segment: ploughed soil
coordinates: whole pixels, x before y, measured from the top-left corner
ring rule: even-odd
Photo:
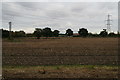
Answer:
[[[12,66],[6,67],[3,68],[3,76],[6,80],[7,77],[7,79],[12,78],[117,78],[118,76],[118,68],[114,66],[101,66],[85,65],[87,66],[83,65],[85,66],[81,65],[68,65],[70,66],[66,65],[68,66],[62,65],[58,66],[34,66],[30,67],[32,66],[20,67],[21,66],[16,67]]]
[[[49,65],[74,64],[89,65],[87,64],[94,65],[117,65],[118,55],[118,38],[88,38],[72,37],[69,37],[65,38],[51,38],[47,39],[41,38],[43,39],[29,38],[22,38],[14,39],[13,41],[9,41],[5,39],[3,39],[3,43],[2,50],[3,65],[41,65]]]
[[[105,77],[111,78],[109,77],[116,78],[117,76],[117,70],[115,66],[114,68],[113,65],[116,66],[117,66],[118,60],[118,38],[90,38],[70,37],[64,37],[66,38],[61,37],[59,38],[47,38],[49,39],[43,38],[39,39],[33,38],[17,38],[11,41],[6,39],[3,39],[2,47],[2,51],[3,71],[3,77],[12,78],[36,78],[34,77],[41,78],[82,78],[80,77],[87,78],[91,77],[94,78],[96,77],[101,78],[107,78]],[[85,67],[77,66],[73,67],[59,66],[56,65],[87,65],[90,67]],[[111,66],[113,67],[99,67],[102,66],[102,65],[105,66]],[[45,65],[49,67],[42,67],[40,66]],[[94,67],[92,66],[95,65],[100,65],[100,66]],[[7,67],[10,66],[12,67]],[[20,67],[23,66],[25,67]]]

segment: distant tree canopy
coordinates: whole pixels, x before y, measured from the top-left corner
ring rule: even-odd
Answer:
[[[120,32],[118,30],[117,35],[117,37],[120,37]]]
[[[37,39],[40,39],[40,37],[47,37],[45,38],[50,37],[58,37],[58,36],[62,37],[66,37],[67,34],[67,36],[78,37],[88,37],[86,36],[91,37],[108,37],[106,36],[111,37],[120,37],[120,35],[119,30],[117,34],[113,32],[112,32],[108,34],[109,33],[105,30],[107,29],[102,29],[104,30],[99,33],[101,34],[94,33],[96,34],[88,33],[88,30],[84,28],[79,29],[78,33],[74,33],[73,35],[73,31],[71,29],[67,29],[65,34],[60,34],[60,32],[61,31],[57,30],[52,31],[51,28],[45,27],[47,28],[39,29],[41,28],[36,28],[34,32],[32,33],[27,33],[27,34],[23,31],[14,31],[16,32],[11,31],[11,38],[12,37],[17,37],[15,38],[20,37],[37,37]],[[2,38],[9,38],[10,34],[10,32],[8,30],[0,29],[0,30],[2,33]]]
[[[59,35],[59,31],[58,30],[54,30],[53,33],[53,34],[54,37],[58,37]]]
[[[27,34],[23,31],[17,31],[13,32],[12,30],[11,35],[12,33],[12,37],[25,37],[26,35]],[[9,31],[7,30],[0,29],[2,30],[2,37],[4,38],[8,38],[9,36]]]
[[[68,36],[72,36],[73,35],[73,31],[71,29],[67,29],[66,32],[67,37]]]
[[[45,28],[42,30],[42,35],[45,37],[52,37],[52,33],[51,28],[47,28],[49,27]]]
[[[108,31],[107,33],[106,29],[103,29],[103,31],[101,31],[99,35],[102,37],[106,37],[108,35]]]
[[[38,38],[36,39],[40,39],[40,38],[42,35],[42,29],[36,28],[33,34],[34,35]]]
[[[117,35],[113,32],[112,32],[107,35],[110,37],[115,37]]]
[[[81,30],[80,28],[78,32],[80,36],[85,37],[88,35],[88,30],[84,28],[81,28]]]
[[[28,33],[27,32],[26,37],[34,37],[34,34],[32,33]]]
[[[47,28],[49,27],[43,29],[37,28],[36,29],[33,34],[35,34],[33,35],[37,37],[37,39],[38,39],[43,36],[44,37],[58,37],[59,35],[59,31],[58,30],[54,30],[52,33],[51,28]]]
[[[13,37],[25,37],[26,35],[27,34],[23,31],[16,31],[13,33]]]
[[[4,38],[8,38],[9,36],[9,32],[10,31],[6,30],[1,29],[2,33],[2,37]]]

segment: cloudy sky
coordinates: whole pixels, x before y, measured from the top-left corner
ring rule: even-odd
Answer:
[[[28,33],[32,33],[35,29],[36,28],[42,28],[49,27],[53,30],[58,29],[56,30],[60,30],[61,33],[65,33],[65,30],[69,28],[71,28],[74,32],[74,33],[78,32],[79,28],[87,28],[89,32],[95,33],[99,33],[103,28],[106,28],[106,24],[107,14],[111,14],[112,16],[111,15],[112,23],[111,21],[112,27],[111,25],[111,30],[115,32],[118,30],[118,3],[116,2],[46,2],[48,3],[44,2],[6,2],[2,3],[2,25],[4,29],[8,29],[8,22],[11,21],[12,21],[12,29],[13,31],[18,30],[23,30]]]

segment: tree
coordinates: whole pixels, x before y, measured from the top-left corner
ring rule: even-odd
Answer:
[[[108,31],[107,33],[106,29],[103,29],[103,31],[101,31],[99,35],[102,37],[106,37],[108,35]]]
[[[58,30],[54,30],[53,33],[53,34],[54,37],[58,37],[59,35],[59,31]]]
[[[117,31],[117,37],[120,37],[120,31]]]
[[[78,32],[80,36],[85,37],[88,35],[88,30],[84,28],[81,28],[81,30],[80,28]]]
[[[27,32],[26,37],[34,37],[33,33],[28,33]]]
[[[42,35],[42,29],[36,28],[36,29],[33,34],[38,38],[36,39],[40,39],[40,38]]]
[[[14,37],[25,37],[26,35],[27,34],[23,31],[15,31],[14,33]]]
[[[73,31],[71,29],[67,29],[66,32],[67,37],[68,36],[72,36],[73,35]]]
[[[52,33],[51,28],[50,28],[46,27],[48,28],[44,28],[42,32],[42,35],[46,37],[51,37],[52,35]]]
[[[113,32],[112,32],[108,34],[108,36],[113,37],[115,37],[117,35]]]
[[[8,38],[9,36],[9,32],[10,31],[1,29],[3,39],[4,38]]]

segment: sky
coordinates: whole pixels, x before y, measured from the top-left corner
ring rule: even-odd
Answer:
[[[75,34],[76,33],[77,33],[80,28],[87,28],[89,32],[96,33],[100,33],[101,30],[106,29],[106,23],[107,15],[110,14],[111,16],[110,18],[112,19],[111,24],[112,24],[111,29],[111,31],[117,32],[118,30],[118,3],[116,2],[46,2],[48,3],[44,2],[3,2],[2,5],[2,25],[3,29],[7,29],[8,31],[8,22],[12,21],[12,30],[15,31],[23,30],[27,33],[31,33],[34,32],[35,28],[42,28],[49,27],[53,30],[59,30],[61,34],[62,33],[66,33],[64,32],[69,28],[73,30]]]

